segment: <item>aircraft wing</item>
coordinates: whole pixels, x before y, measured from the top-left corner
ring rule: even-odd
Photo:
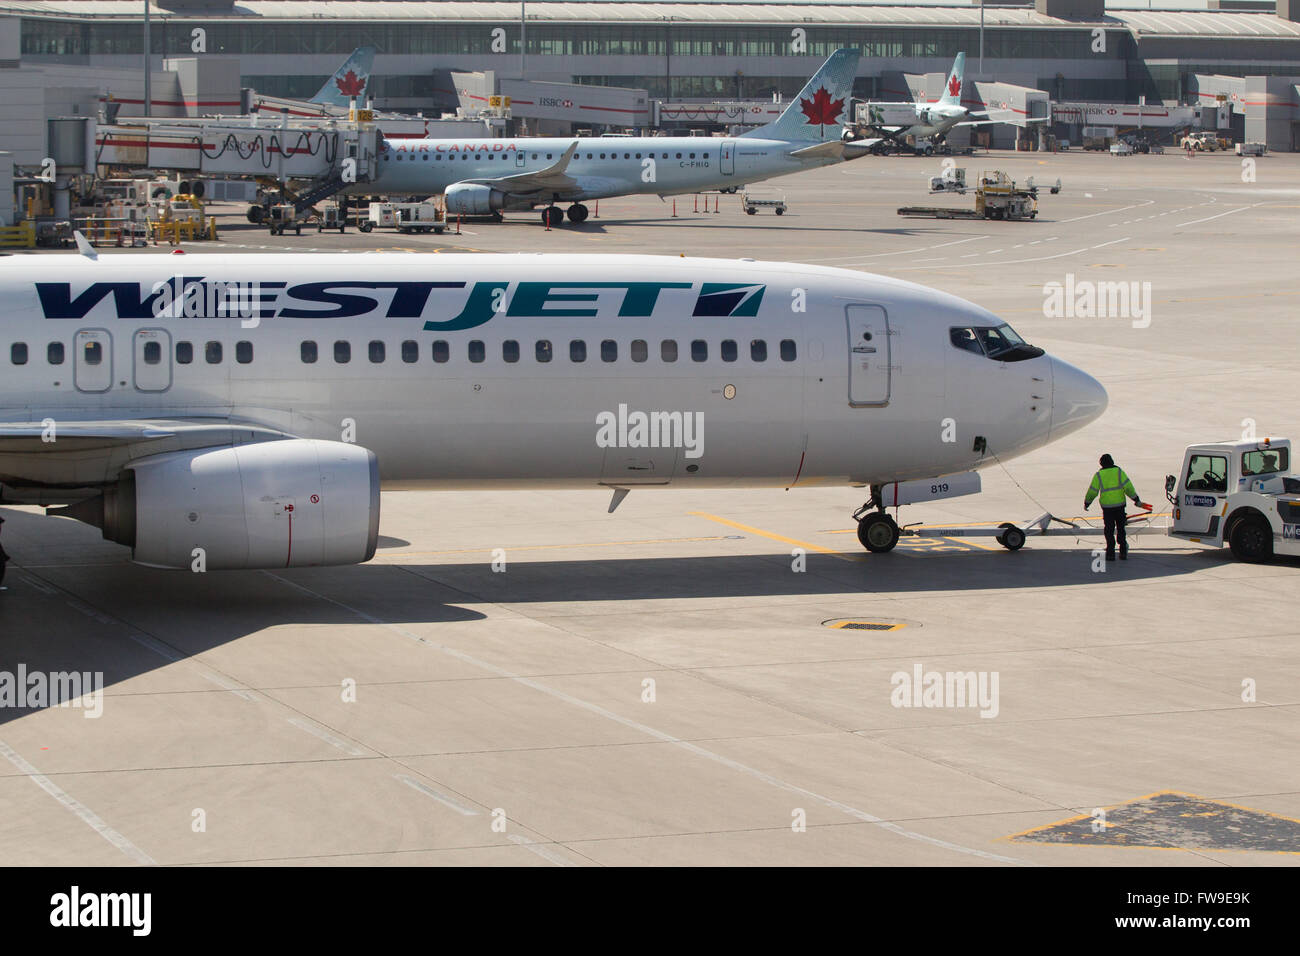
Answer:
[[[90,488],[113,482],[131,461],[148,456],[186,449],[227,446],[297,437],[277,429],[213,418],[209,419],[73,421],[46,419],[40,422],[0,422],[0,480],[6,501],[29,501],[39,503],[65,499],[57,491]]]
[[[511,195],[525,197],[539,193],[557,193],[564,194],[582,191],[579,182],[567,173],[567,168],[578,148],[579,142],[575,140],[554,164],[541,170],[494,178],[465,179],[463,183],[488,186]]]

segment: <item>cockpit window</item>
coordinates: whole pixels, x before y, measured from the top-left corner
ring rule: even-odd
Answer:
[[[950,342],[956,348],[1002,362],[1020,361],[1045,355],[1042,349],[1027,344],[1008,324],[994,327],[955,327],[950,329]]]

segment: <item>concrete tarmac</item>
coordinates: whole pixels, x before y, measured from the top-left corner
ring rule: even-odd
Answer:
[[[864,496],[852,487],[708,492],[636,491],[610,516],[607,492],[384,493],[381,550],[365,567],[194,575],[136,567],[92,527],[5,507],[4,545],[13,557],[0,599],[0,670],[103,672],[102,717],[84,707],[0,708],[0,860],[13,864],[850,865],[1295,865],[1300,859],[1300,632],[1295,613],[1300,561],[1251,566],[1148,529],[1135,534],[1131,560],[1097,567],[1098,537],[1044,537],[1011,554],[987,539],[910,538],[887,556],[861,551],[849,516]],[[971,181],[985,168],[1065,186],[1031,223],[900,219],[899,205],[973,205],[973,197],[926,195],[940,159],[869,158],[765,184],[787,196],[789,214],[744,216],[734,195],[695,213],[693,200],[609,199],[586,224],[545,231],[536,213],[462,225],[461,235],[328,234],[270,237],[230,208],[219,242],[186,245],[187,252],[536,251],[629,252],[791,259],[888,274],[944,288],[1003,315],[1026,339],[1095,374],[1110,391],[1110,410],[1095,424],[1036,453],[984,471],[984,494],[901,510],[902,522],[1023,521],[1046,510],[1075,517],[1100,452],[1111,452],[1158,511],[1186,444],[1256,433],[1300,438],[1295,382],[1300,156],[1167,155],[1122,157],[1075,153],[959,156]],[[1147,308],[1112,318],[1052,317],[1045,309],[1048,283],[1130,281]],[[977,694],[956,707],[899,692],[917,674],[973,673]]]

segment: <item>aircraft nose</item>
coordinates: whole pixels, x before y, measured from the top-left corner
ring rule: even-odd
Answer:
[[[1060,359],[1052,357],[1053,391],[1051,437],[1056,438],[1077,430],[1100,416],[1108,405],[1108,396],[1102,384],[1082,370]]]

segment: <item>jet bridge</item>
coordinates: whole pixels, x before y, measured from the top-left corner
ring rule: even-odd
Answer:
[[[181,172],[189,176],[242,176],[307,181],[312,185],[302,192],[316,202],[352,183],[370,181],[377,172],[380,153],[380,131],[370,122],[335,119],[288,120],[270,124],[253,116],[204,119],[143,119],[126,124],[92,126],[95,165]]]

